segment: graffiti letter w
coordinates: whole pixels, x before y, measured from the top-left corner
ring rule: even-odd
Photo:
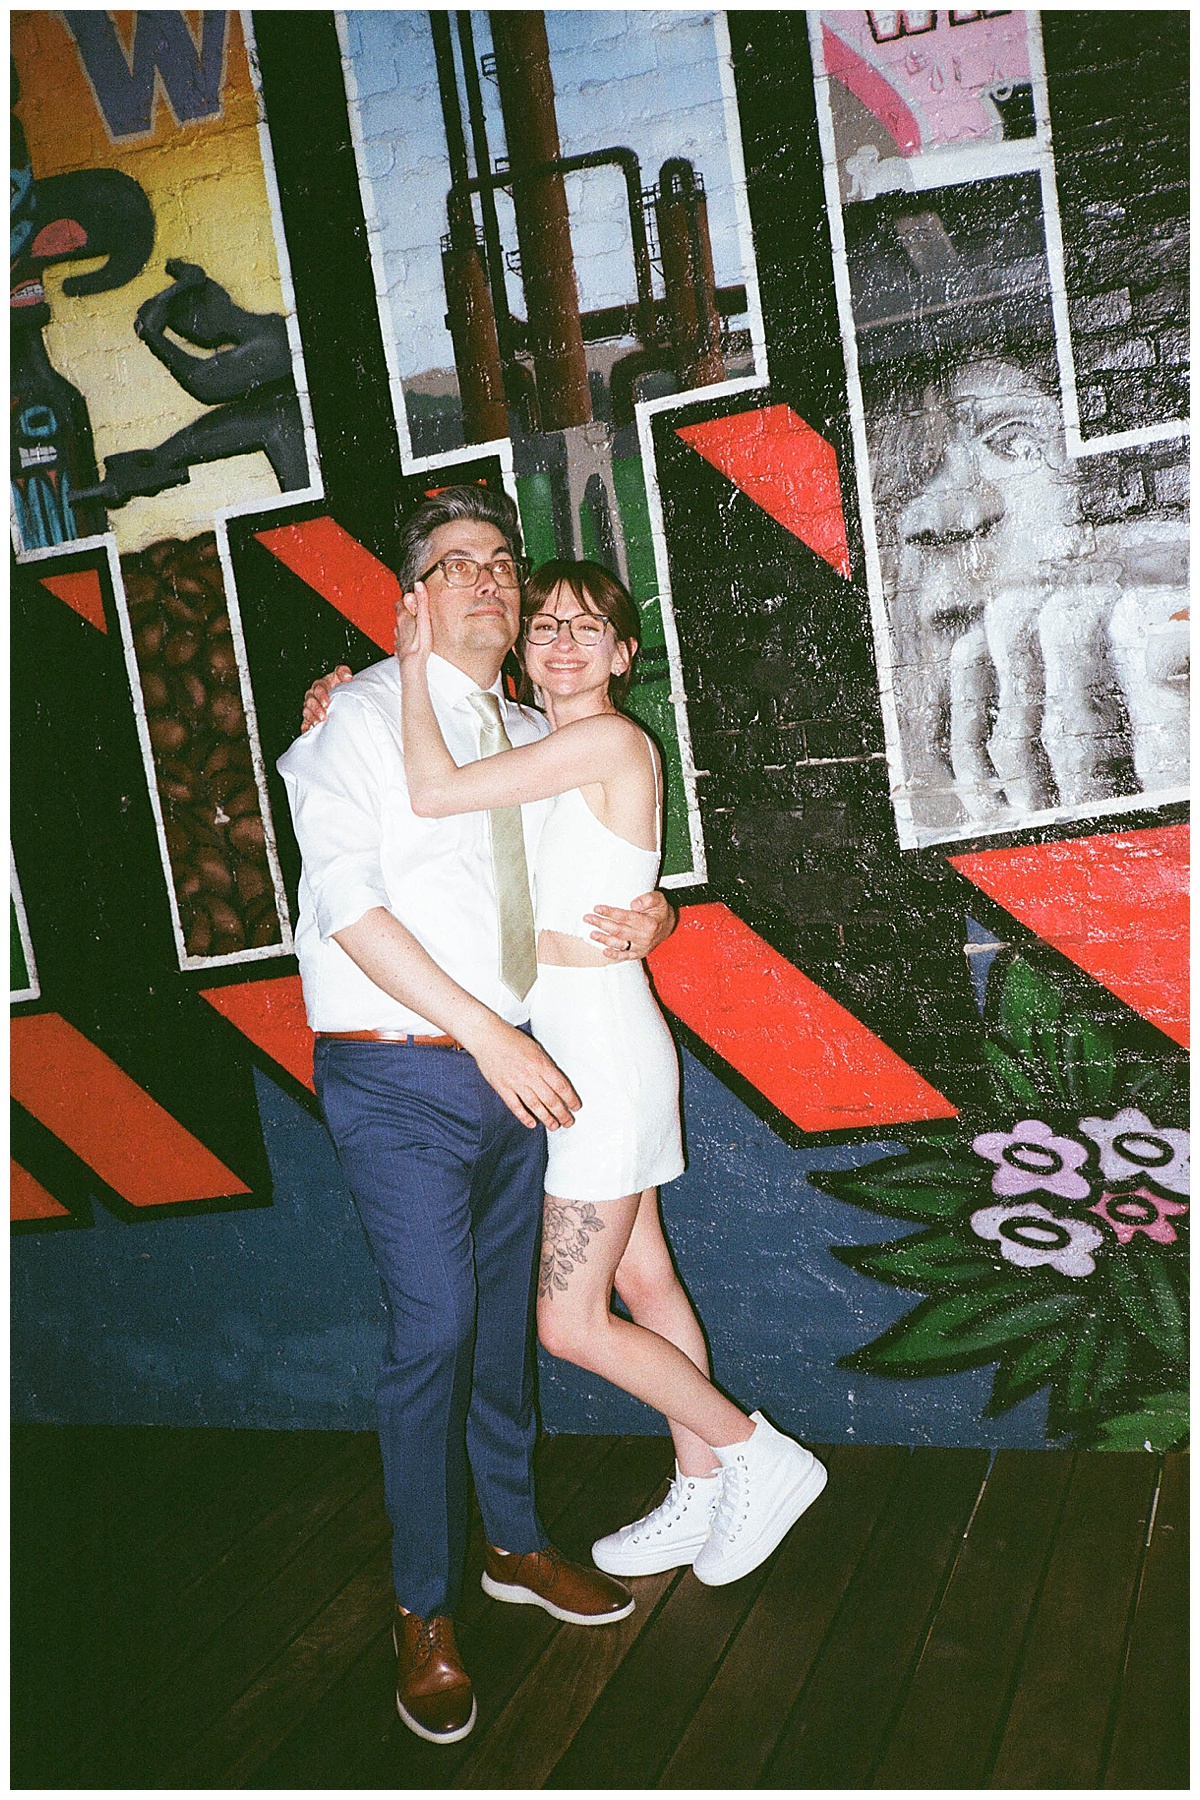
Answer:
[[[178,125],[220,116],[228,20],[226,11],[203,11],[199,51],[182,12],[133,12],[131,48],[127,54],[108,12],[69,11],[64,13],[109,136],[115,142],[149,135],[154,128],[158,83]]]

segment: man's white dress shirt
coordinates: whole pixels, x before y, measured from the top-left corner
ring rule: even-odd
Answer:
[[[411,808],[404,771],[400,713],[401,683],[395,658],[387,658],[333,690],[327,720],[300,737],[279,760],[303,860],[296,945],[309,1025],[319,1031],[385,1029],[436,1035],[442,1028],[390,997],[367,977],[331,937],[377,906],[390,910],[452,979],[513,1025],[528,1021],[528,1007],[500,981],[499,924],[488,813],[479,811],[435,819],[416,818]],[[479,686],[448,661],[432,654],[428,663],[429,692],[448,748],[459,766],[479,757],[480,721],[467,699]],[[545,717],[508,700],[495,683],[505,727],[513,746],[531,743],[549,732]],[[532,878],[541,828],[553,801],[540,801],[521,807],[528,869]]]

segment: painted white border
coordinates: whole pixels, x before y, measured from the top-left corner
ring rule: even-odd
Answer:
[[[876,668],[893,809],[901,848],[916,848],[921,841],[913,819],[909,795],[904,783],[904,764],[892,668],[891,641],[880,564],[856,334],[854,325],[834,129],[828,91],[829,77],[824,64],[821,14],[811,10],[807,16],[827,214],[830,231],[836,303],[845,364],[857,493],[862,529],[863,551],[876,655]]]
[[[1036,113],[1040,125],[1045,120],[1045,152],[1039,166],[1047,260],[1067,451],[1075,459],[1135,446],[1186,439],[1191,433],[1188,420],[1172,420],[1086,438],[1082,435],[1073,342],[1069,316],[1063,238],[1052,143],[1047,79],[1038,12],[1028,13],[1027,34]]]
[[[900,848],[913,849],[1013,833],[1040,826],[1153,810],[1188,800],[1189,789],[1177,788],[1070,807],[1060,807],[988,824],[972,821],[941,831],[917,828],[907,786],[893,679],[891,635],[882,578],[846,246],[839,169],[821,31],[822,13],[810,10],[807,18],[833,257],[835,289],[845,364],[858,500],[891,794]],[[1173,421],[1085,440],[1080,433],[1076,382],[1039,13],[1027,12],[1027,33],[1035,103],[1036,135],[1019,168],[989,164],[988,157],[997,147],[929,154],[911,159],[915,191],[1020,172],[1036,172],[1040,179],[1052,313],[1068,454],[1077,459],[1134,445],[1183,439],[1191,429],[1185,421]],[[936,180],[923,178],[925,168],[936,168]]]
[[[751,227],[727,16],[718,10],[712,16],[737,224],[742,253],[755,373],[634,406],[651,529],[659,603],[670,677],[670,692],[682,772],[692,868],[661,879],[662,887],[687,887],[707,881],[707,866],[676,620],[674,613],[662,504],[652,437],[651,416],[704,401],[763,388],[768,380],[765,334]],[[398,441],[404,474],[439,473],[460,463],[494,455],[500,461],[504,486],[515,503],[518,497],[511,438],[506,437],[423,457],[414,456],[396,349],[396,333],[389,302],[380,213],[367,169],[367,145],[350,44],[347,12],[340,9],[335,15],[349,115]]]
[[[41,991],[28,921],[12,848],[10,842],[10,895],[17,923],[18,933],[29,978],[29,985],[22,989],[10,989],[10,1003],[39,999]]]
[[[120,628],[135,721],[158,843],[180,971],[198,971],[288,956],[294,951],[293,932],[279,857],[243,627],[229,545],[228,523],[231,519],[298,506],[325,497],[272,146],[262,95],[260,69],[250,10],[239,12],[251,84],[256,102],[258,138],[298,403],[300,407],[310,479],[306,488],[289,490],[268,502],[258,499],[216,509],[212,517],[238,669],[239,686],[263,824],[265,847],[280,928],[279,943],[216,956],[187,955],[164,822],[115,533],[109,532],[33,550],[22,550],[14,512],[10,512],[10,529],[17,561],[24,565],[89,551],[102,551],[107,559]]]

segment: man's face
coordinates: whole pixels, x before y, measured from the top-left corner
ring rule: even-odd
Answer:
[[[424,567],[433,569],[424,582],[429,596],[434,652],[487,686],[494,680],[505,655],[515,642],[520,620],[520,589],[498,587],[490,569],[484,566],[494,558],[512,555],[511,547],[497,527],[473,520],[440,525],[430,536]],[[454,556],[473,559],[481,565],[478,580],[473,588],[450,587],[443,568],[432,566]],[[415,610],[415,597],[409,593],[404,600],[410,611]]]

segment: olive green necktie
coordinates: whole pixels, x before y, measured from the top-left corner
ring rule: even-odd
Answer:
[[[537,971],[534,925],[520,807],[491,808],[489,818],[499,920],[501,980],[518,999],[524,999],[535,981]],[[467,697],[481,721],[480,759],[513,748],[502,721],[499,699],[494,693],[481,690]]]

